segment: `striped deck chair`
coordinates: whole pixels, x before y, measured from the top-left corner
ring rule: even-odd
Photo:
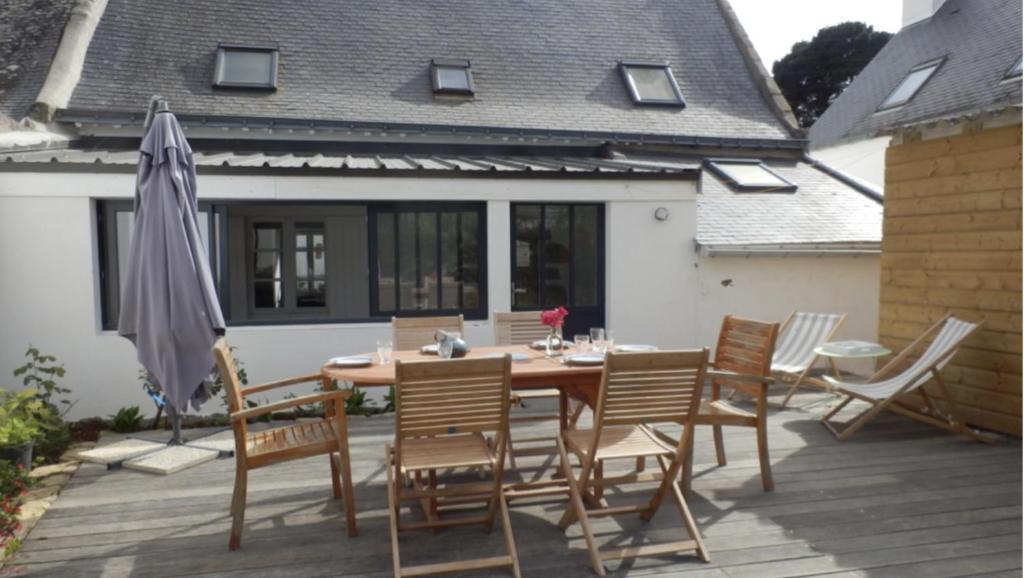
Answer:
[[[781,329],[772,362],[771,371],[776,377],[793,382],[782,403],[782,407],[786,406],[818,360],[819,356],[814,353],[814,349],[831,340],[845,319],[847,314],[817,313],[801,312],[797,311],[790,314]]]
[[[939,371],[954,357],[963,342],[981,327],[981,323],[971,323],[955,318],[950,314],[935,324],[875,374],[865,383],[849,383],[827,376],[823,378],[846,398],[820,420],[839,440],[845,440],[885,409],[940,428],[969,436],[980,441],[990,441],[984,437],[970,429],[958,415],[955,404]],[[872,406],[841,431],[835,429],[828,420],[855,399],[867,402]],[[933,378],[946,401],[946,414],[939,412],[923,386]],[[900,367],[930,336],[931,342],[914,362],[897,374],[886,377]],[[913,408],[899,396],[917,391],[924,403],[924,408]]]

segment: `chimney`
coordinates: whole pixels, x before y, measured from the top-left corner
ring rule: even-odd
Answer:
[[[936,13],[941,7],[946,0],[903,0],[902,23],[902,27],[904,28],[914,23],[927,19]]]

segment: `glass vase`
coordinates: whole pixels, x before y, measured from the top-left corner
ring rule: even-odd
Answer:
[[[559,327],[552,327],[546,338],[545,347],[545,353],[546,357],[554,357],[562,355],[562,329]]]

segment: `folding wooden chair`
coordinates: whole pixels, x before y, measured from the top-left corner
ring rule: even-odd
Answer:
[[[437,330],[442,330],[448,332],[458,332],[464,336],[464,320],[462,314],[456,316],[392,318],[393,346],[394,350],[417,350],[426,345],[430,345],[435,343],[434,335]]]
[[[984,436],[968,428],[958,413],[956,405],[941,375],[941,369],[955,356],[963,342],[979,329],[983,323],[970,323],[956,318],[949,314],[935,324],[871,377],[866,383],[851,383],[825,376],[825,380],[847,398],[821,418],[821,422],[840,440],[845,440],[886,409],[933,426],[966,435],[980,441],[991,441]],[[828,420],[855,399],[868,403],[872,406],[841,431],[837,430]],[[923,386],[933,379],[945,398],[947,415],[941,413]],[[921,408],[914,408],[902,396],[916,391],[925,405]],[[906,366],[914,354],[931,337],[931,342],[915,361]]]
[[[276,463],[325,454],[329,456],[334,498],[344,498],[348,537],[357,535],[354,499],[344,402],[351,392],[343,390],[333,390],[330,380],[322,377],[319,373],[243,388],[238,378],[232,354],[224,338],[220,338],[214,345],[214,353],[225,387],[231,422],[234,431],[236,471],[234,492],[231,507],[233,519],[229,543],[230,551],[240,547],[246,501],[248,471]],[[323,402],[325,414],[323,419],[313,421],[305,420],[283,427],[254,432],[247,432],[247,419],[299,406]],[[297,397],[244,410],[245,396],[281,387],[316,381],[321,381],[323,392]]]
[[[711,381],[711,399],[703,401],[695,419],[697,425],[712,425],[718,466],[727,465],[722,432],[722,426],[735,426],[755,428],[763,487],[766,492],[774,489],[767,439],[767,389],[771,382],[771,365],[779,324],[742,319],[734,316],[725,316],[715,351],[714,369],[728,371],[748,376],[763,377],[765,381],[731,380],[724,378],[716,378]],[[747,394],[755,398],[756,408],[753,413],[736,406],[721,397],[723,386]],[[692,451],[687,457],[684,487],[689,492],[692,469]]]
[[[564,476],[569,483],[570,502],[558,525],[566,530],[575,520],[579,519],[595,573],[605,576],[604,560],[692,551],[705,562],[710,561],[700,533],[678,486],[675,482],[692,438],[696,411],[699,406],[708,354],[707,349],[690,351],[672,351],[641,353],[609,353],[606,358],[592,430],[566,430],[557,442]],[[604,550],[598,550],[590,524],[590,517],[637,513],[647,522],[654,515],[670,490],[689,539],[675,542]],[[648,502],[635,505],[587,509],[584,500],[603,506],[600,492],[608,486],[647,482],[660,482],[655,494]],[[632,459],[656,457],[662,473],[637,473],[609,478],[603,477],[603,461],[618,459]],[[676,442],[652,428],[652,424],[669,422],[684,426],[681,438]],[[568,452],[576,455],[582,471],[578,477],[574,476]]]
[[[527,345],[546,338],[550,330],[540,323],[539,312],[533,311],[511,312],[500,312],[494,311],[495,345]],[[560,399],[560,391],[556,388],[543,388],[541,389],[525,389],[514,392],[511,397],[514,406],[523,406],[527,400],[544,399]],[[544,414],[529,416],[510,416],[510,423],[518,423],[538,421],[560,420],[560,414]],[[574,427],[586,404],[578,401],[569,418],[569,428]],[[508,454],[511,467],[516,469],[515,452],[511,433],[508,437]],[[545,441],[553,441],[553,436],[519,439],[519,443],[529,443]],[[546,448],[520,449],[520,455],[547,453]]]
[[[792,383],[781,405],[785,407],[800,386],[805,383],[805,379],[820,357],[813,350],[831,340],[845,320],[847,314],[792,312],[781,327],[771,365],[771,372],[781,379]],[[830,366],[838,377],[838,371],[830,358]]]
[[[465,359],[404,363],[396,360],[396,428],[393,448],[387,445],[389,516],[395,577],[412,576],[510,566],[514,576],[519,577],[520,571],[505,498],[502,491],[502,479],[508,424],[511,358],[507,355],[502,358]],[[479,524],[489,533],[499,509],[508,555],[479,559],[401,567],[398,533],[402,531]],[[455,468],[490,469],[494,478],[490,481],[438,486],[437,471]],[[487,505],[484,515],[441,518],[446,503],[463,504],[484,501]],[[420,522],[401,521],[400,508],[402,501],[417,501],[423,509],[425,520]],[[407,476],[415,480],[410,489],[400,482]],[[485,439],[484,432],[493,432],[494,440]],[[427,485],[421,482],[423,473],[427,474]]]

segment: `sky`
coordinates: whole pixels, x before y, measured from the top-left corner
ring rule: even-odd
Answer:
[[[793,44],[803,40],[810,40],[820,28],[848,21],[862,21],[877,29],[896,33],[900,27],[902,12],[902,1],[896,0],[729,0],[770,74],[774,62],[788,54]]]

